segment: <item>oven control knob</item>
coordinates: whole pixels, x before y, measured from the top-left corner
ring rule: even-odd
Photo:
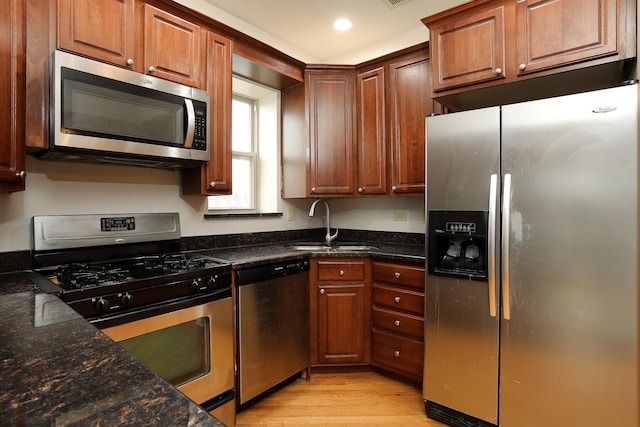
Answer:
[[[198,280],[196,279],[191,283],[190,288],[192,292],[196,292],[200,291],[200,284]]]
[[[125,293],[121,295],[121,302],[123,306],[128,307],[132,306],[133,304],[133,296],[130,294],[125,292]]]
[[[104,313],[109,311],[110,305],[108,301],[101,297],[95,303],[96,308],[100,313]]]
[[[216,288],[217,280],[216,276],[212,276],[208,279],[207,286],[210,289],[214,289]]]

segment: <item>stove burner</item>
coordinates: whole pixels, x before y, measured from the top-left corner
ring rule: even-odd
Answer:
[[[146,256],[109,263],[78,263],[67,265],[56,270],[52,278],[55,283],[65,290],[82,289],[134,281],[138,279],[202,270],[210,266],[214,262],[205,257],[196,256],[185,254],[167,254]]]
[[[123,268],[115,268],[109,265],[72,264],[59,270],[56,274],[56,278],[59,284],[62,288],[67,290],[72,289],[78,289],[128,281],[133,279],[130,275],[128,270]]]

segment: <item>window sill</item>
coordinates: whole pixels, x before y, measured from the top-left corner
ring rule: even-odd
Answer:
[[[282,217],[283,213],[279,212],[269,213],[238,213],[228,212],[226,213],[208,213],[204,214],[204,218],[207,219],[230,218],[250,218],[271,217]]]

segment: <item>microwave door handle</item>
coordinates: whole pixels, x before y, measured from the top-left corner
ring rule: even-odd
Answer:
[[[187,126],[185,136],[184,147],[191,148],[193,143],[195,126],[195,114],[193,102],[191,99],[185,99],[184,102],[187,115]]]

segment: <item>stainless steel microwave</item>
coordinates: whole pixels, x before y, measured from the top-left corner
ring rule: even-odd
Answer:
[[[207,92],[64,52],[56,51],[52,54],[51,69],[50,120],[50,139],[49,150],[40,157],[100,163],[111,163],[163,168],[176,168],[196,166],[209,159],[209,96]]]

